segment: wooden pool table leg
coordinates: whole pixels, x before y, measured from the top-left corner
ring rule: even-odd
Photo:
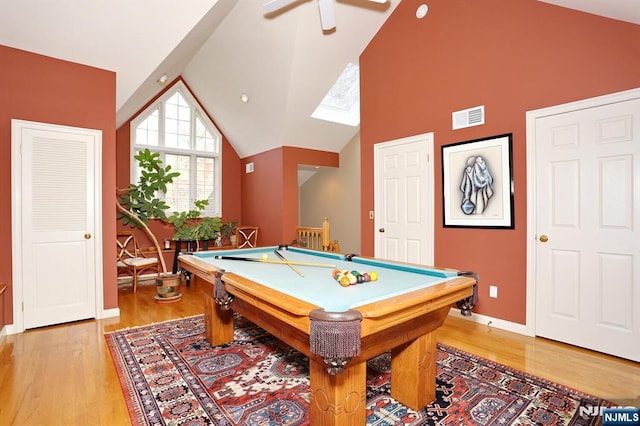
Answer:
[[[205,321],[205,333],[207,341],[213,346],[215,346],[234,341],[234,325],[233,310],[222,310],[216,303],[214,298],[208,293],[205,297],[205,307],[204,311]]]
[[[342,374],[334,375],[328,374],[326,364],[320,360],[310,358],[310,386],[311,390],[310,413],[310,424],[316,426],[361,426],[366,424],[366,361],[347,366]]]
[[[436,332],[434,331],[417,338],[413,341],[392,350],[391,377],[391,396],[413,410],[419,410],[436,399],[436,363],[437,349]]]

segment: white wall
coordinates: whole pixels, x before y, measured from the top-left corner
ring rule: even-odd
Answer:
[[[359,132],[345,147],[340,154],[340,168],[325,168],[321,169],[299,187],[299,226],[320,227],[325,216],[329,219],[331,230],[331,240],[339,240],[341,253],[360,253],[361,234],[360,229],[360,137]]]

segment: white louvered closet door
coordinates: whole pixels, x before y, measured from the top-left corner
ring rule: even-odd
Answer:
[[[24,329],[97,317],[96,294],[97,287],[96,282],[97,273],[96,260],[96,246],[100,239],[95,236],[100,229],[97,225],[100,204],[96,190],[100,185],[100,170],[95,163],[101,148],[101,131],[25,122],[14,123],[14,132],[19,131],[21,143],[21,203],[21,271],[14,271],[21,274]]]

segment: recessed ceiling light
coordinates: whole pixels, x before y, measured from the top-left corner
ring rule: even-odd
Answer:
[[[422,19],[423,18],[427,15],[428,11],[428,7],[426,4],[422,4],[417,8],[416,12],[416,16],[418,19]]]
[[[248,103],[249,99],[249,98],[248,94],[244,93],[242,93],[240,98],[243,103]]]
[[[156,81],[160,84],[166,84],[168,79],[167,75],[165,74],[164,74]]]

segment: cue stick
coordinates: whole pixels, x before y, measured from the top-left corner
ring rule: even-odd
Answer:
[[[277,256],[285,262],[288,266],[302,277],[304,277],[304,275],[296,266],[291,263],[280,253],[276,250],[274,250],[274,252]]]
[[[232,260],[247,261],[267,263],[280,264],[287,264],[287,263],[295,265],[320,267],[336,268],[336,264],[329,264],[309,262],[287,261],[269,259],[265,259],[244,257],[229,256],[219,255],[215,255],[214,258],[224,260]]]

